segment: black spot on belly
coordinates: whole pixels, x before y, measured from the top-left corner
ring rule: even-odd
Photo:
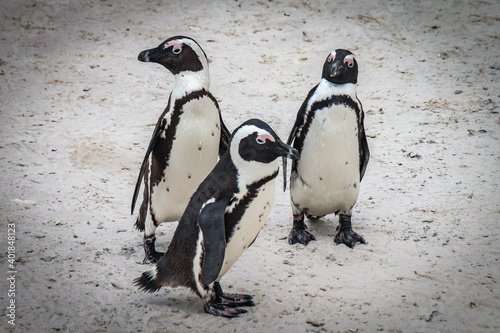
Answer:
[[[191,175],[188,175],[188,179],[191,179]]]
[[[167,186],[166,191],[169,192],[169,188]]]
[[[357,184],[355,183],[353,184],[354,188],[357,188]]]
[[[319,177],[319,180],[322,181],[324,179],[321,177]]]
[[[211,135],[214,136],[214,132],[212,132]]]
[[[200,147],[199,145],[198,150],[201,151],[202,149],[201,145]]]
[[[345,165],[348,165],[349,163],[349,161],[347,161],[346,160]]]

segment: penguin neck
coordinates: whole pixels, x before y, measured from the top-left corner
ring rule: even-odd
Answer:
[[[355,83],[351,83],[339,84],[333,83],[323,78],[322,78],[316,90],[316,94],[319,96],[324,96],[324,99],[336,95],[334,96],[342,95],[346,95],[354,99],[356,98],[356,89],[357,85]]]
[[[175,77],[175,83],[172,95],[176,97],[176,98],[180,98],[192,92],[197,91],[204,89],[208,91],[210,84],[209,73],[208,69],[204,69],[195,72],[191,71],[185,71],[178,73]]]

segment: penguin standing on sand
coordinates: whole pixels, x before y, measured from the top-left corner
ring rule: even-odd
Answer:
[[[314,218],[334,213],[339,215],[339,223],[338,232],[334,239],[337,244],[343,243],[352,248],[358,242],[365,244],[364,238],[352,230],[351,221],[352,210],[359,194],[360,182],[364,175],[369,158],[369,151],[364,128],[364,114],[356,93],[358,66],[354,56],[350,51],[339,49],[329,54],[324,64],[321,81],[309,93],[299,110],[294,125],[287,142],[299,151],[300,159],[293,161],[290,182],[290,191],[293,214],[293,227],[287,239],[290,244],[300,243],[305,245],[316,238],[307,229],[303,216]],[[284,183],[286,189],[286,160],[284,160]]]
[[[178,36],[167,39],[156,48],[139,53],[138,60],[144,62],[155,62],[167,68],[175,77],[175,84],[169,98],[168,105],[158,120],[142,164],[133,197],[131,210],[132,215],[143,178],[145,182],[143,200],[135,226],[144,233],[145,263],[156,263],[163,254],[155,250],[155,232],[158,225],[163,222],[170,222],[179,220],[183,213],[191,196],[216,164],[218,158],[227,150],[230,138],[230,134],[222,120],[217,101],[209,91],[209,73],[207,57],[197,42],[188,37]]]
[[[253,119],[244,123],[234,131],[228,152],[223,155],[213,170],[201,184],[192,197],[179,223],[166,253],[152,270],[144,273],[134,281],[142,289],[149,292],[155,292],[163,286],[177,287],[182,286],[189,288],[201,298],[206,312],[217,316],[234,317],[247,311],[238,307],[254,305],[251,295],[223,293],[219,281],[237,260],[246,248],[253,243],[264,224],[273,205],[275,193],[274,187],[279,168],[279,157],[298,158],[298,152],[282,142],[269,125],[257,119]]]

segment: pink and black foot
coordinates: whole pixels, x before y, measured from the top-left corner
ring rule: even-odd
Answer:
[[[243,313],[247,313],[248,311],[244,309],[240,309],[240,307],[249,306],[254,306],[253,298],[249,295],[243,294],[223,293],[221,286],[218,282],[214,282],[213,288],[214,290],[213,294],[208,302],[204,306],[206,312],[213,315],[226,317],[231,318],[237,317]]]
[[[351,215],[339,214],[339,225],[337,229],[338,232],[334,239],[335,243],[338,245],[342,243],[346,245],[351,248],[355,248],[354,247],[356,243],[366,244],[364,238],[360,235],[353,231],[351,224]]]
[[[293,227],[291,231],[288,236],[288,241],[290,245],[298,243],[306,245],[311,241],[316,240],[314,235],[307,231],[307,227],[304,222],[304,213],[299,215],[294,215]]]
[[[158,262],[164,254],[163,252],[157,252],[155,249],[155,243],[156,239],[155,236],[147,238],[144,238],[144,243],[145,257],[143,261],[144,264],[154,264]]]

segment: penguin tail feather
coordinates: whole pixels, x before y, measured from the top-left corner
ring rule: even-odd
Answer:
[[[156,292],[161,289],[161,285],[156,277],[156,266],[153,270],[144,272],[142,273],[141,277],[135,279],[134,281],[134,285],[138,286],[140,290],[151,293]]]

